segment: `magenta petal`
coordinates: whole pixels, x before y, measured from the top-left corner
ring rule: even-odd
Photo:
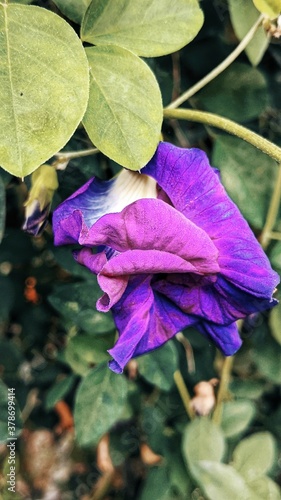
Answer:
[[[195,319],[183,313],[168,300],[165,297],[153,292],[151,285],[152,276],[147,275],[132,277],[122,297],[112,310],[116,325],[120,334],[119,338],[114,347],[108,351],[114,359],[110,363],[110,368],[117,373],[121,373],[124,367],[131,358],[137,356],[144,354],[162,345],[177,333],[181,329],[194,324]]]
[[[203,151],[195,149],[181,149],[167,143],[161,143],[158,148],[156,154],[142,172],[153,177],[168,196],[173,206],[199,227],[205,230],[216,246],[219,252],[218,262],[221,274],[236,286],[242,290],[258,297],[270,300],[274,289],[279,282],[279,276],[271,268],[270,263],[242,215],[226,193],[215,170],[210,166],[207,156]]]

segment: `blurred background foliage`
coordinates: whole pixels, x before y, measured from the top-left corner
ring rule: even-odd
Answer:
[[[22,181],[1,170],[0,187],[0,231],[3,235],[0,251],[0,375],[0,461],[2,469],[0,480],[3,498],[138,500],[226,500],[251,500],[280,499],[281,469],[281,305],[271,312],[250,317],[240,326],[244,344],[233,361],[227,398],[210,417],[194,415],[205,403],[212,408],[223,366],[222,355],[193,329],[188,329],[157,351],[130,362],[124,374],[116,375],[107,368],[107,349],[113,345],[116,333],[111,315],[96,312],[95,303],[100,294],[95,276],[73,261],[70,248],[54,248],[50,224],[39,238],[32,238],[21,230],[24,219],[24,204],[30,180]],[[279,39],[266,40],[262,37],[247,53],[241,54],[236,62],[189,101],[187,107],[215,112],[243,124],[281,146],[281,53]],[[252,146],[212,128],[194,123],[165,120],[162,131],[164,139],[184,147],[200,147],[207,152],[214,166],[220,169],[223,184],[246,218],[258,238],[264,225],[277,173],[276,163]],[[159,83],[165,106],[219,64],[238,44],[237,26],[246,15],[235,8],[235,1],[203,0],[200,4],[205,16],[204,25],[196,39],[179,52],[148,61]],[[54,198],[53,208],[94,175],[106,180],[119,171],[120,166],[99,153],[92,156],[73,159],[64,170],[58,171],[60,186]],[[7,427],[7,387],[14,387],[18,405],[17,494],[7,492],[8,451],[5,443]],[[69,152],[93,146],[81,126],[64,148]],[[267,250],[273,266],[279,273],[281,269],[281,242],[271,242]],[[187,413],[174,376],[180,373],[192,399]],[[60,2],[42,1],[34,3],[59,13]],[[280,213],[274,229],[281,231]],[[205,393],[198,384],[207,381]]]

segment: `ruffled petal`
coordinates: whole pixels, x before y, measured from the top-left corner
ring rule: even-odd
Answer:
[[[222,275],[240,289],[254,296],[270,300],[274,289],[279,282],[279,276],[271,268],[269,261],[246,222],[235,205],[227,195],[216,172],[209,164],[207,156],[203,151],[195,149],[182,149],[167,143],[161,143],[152,159],[142,172],[153,177],[165,192],[173,205],[178,210],[198,226],[205,230],[215,244],[219,251],[219,263]]]
[[[119,212],[125,207],[136,200],[146,198],[156,198],[157,194],[156,187],[156,182],[150,177],[134,172],[123,170],[118,175],[109,181],[102,181],[96,178],[90,180],[66,200],[54,211],[53,218],[54,241],[56,245],[71,244],[77,242],[77,231],[72,226],[71,219],[76,210],[81,214],[81,219],[85,225],[89,228],[101,217],[105,214]],[[68,221],[68,225],[63,230],[62,225],[64,221]]]
[[[222,351],[225,356],[230,356],[234,355],[241,346],[242,342],[238,332],[236,322],[226,326],[217,325],[210,322],[204,321],[196,324],[196,329],[209,339]]]
[[[113,348],[108,351],[113,358],[109,365],[112,370],[118,373],[122,372],[124,367],[131,358],[144,354],[159,347],[172,337],[180,330],[195,323],[195,319],[183,313],[168,300],[159,294],[154,293],[150,285],[152,277],[152,275],[140,275],[131,279],[122,297],[112,310],[115,322],[120,335],[118,340]]]

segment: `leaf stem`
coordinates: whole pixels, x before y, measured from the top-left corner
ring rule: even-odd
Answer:
[[[77,151],[61,152],[58,153],[54,155],[58,160],[63,162],[69,160],[85,156],[93,155],[99,152],[99,149],[95,148],[89,148],[89,149]]]
[[[260,238],[260,242],[263,248],[266,249],[271,240],[273,235],[275,234],[272,230],[274,227],[278,213],[280,204],[281,196],[281,166],[279,163],[278,168],[278,173],[275,185],[271,199],[267,215],[265,224]],[[276,233],[277,235],[281,233]]]
[[[197,110],[185,109],[170,109],[164,108],[164,118],[173,119],[179,119],[197,122],[216,127],[238,137],[251,144],[278,162],[281,162],[281,148],[254,132],[231,120],[212,113],[205,112]]]
[[[166,107],[166,109],[174,109],[190,98],[221,73],[240,55],[247,46],[254,36],[257,30],[261,24],[264,18],[264,15],[260,15],[258,19],[250,29],[248,32],[231,54],[215,68],[198,82]]]
[[[174,380],[180,395],[187,414],[189,417],[191,421],[195,416],[194,412],[190,404],[191,399],[188,391],[183,378],[180,371],[177,369],[174,373]]]
[[[219,388],[217,396],[217,401],[215,409],[213,415],[212,420],[219,425],[221,421],[222,415],[223,402],[228,398],[228,388],[232,369],[234,357],[228,356],[230,357],[225,357],[223,364],[221,375]]]

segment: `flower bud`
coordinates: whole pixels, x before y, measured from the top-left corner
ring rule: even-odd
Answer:
[[[31,183],[31,187],[27,201],[25,203],[25,221],[23,226],[23,230],[34,236],[40,235],[44,229],[47,223],[47,218],[50,211],[51,204],[54,193],[58,186],[57,172],[56,172],[55,168],[49,165],[42,165],[32,174]]]

